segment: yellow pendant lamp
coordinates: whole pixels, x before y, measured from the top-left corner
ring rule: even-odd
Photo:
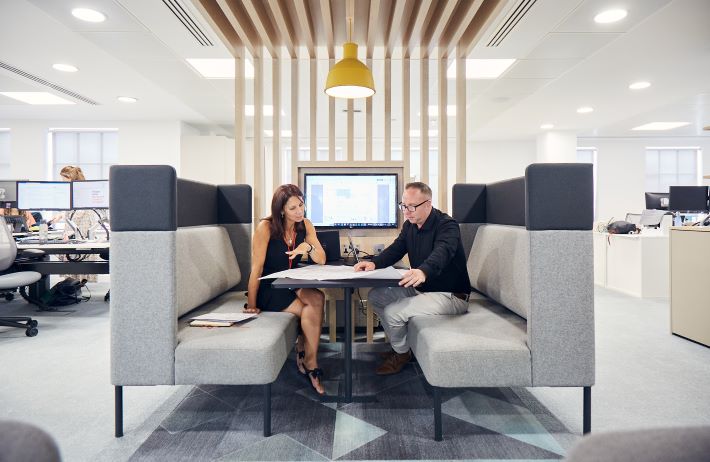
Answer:
[[[357,53],[358,45],[352,42],[352,18],[348,18],[350,23],[349,37],[349,41],[343,45],[343,59],[336,63],[330,70],[326,82],[325,93],[332,97],[352,99],[370,97],[375,93],[374,81],[371,70],[362,62],[357,59]]]

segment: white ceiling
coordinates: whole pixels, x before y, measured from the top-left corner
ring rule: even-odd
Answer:
[[[667,136],[710,136],[700,128],[710,122],[710,29],[706,24],[710,14],[710,0],[539,0],[498,48],[485,46],[497,22],[471,53],[472,58],[515,58],[519,59],[498,81],[468,81],[468,134],[475,139],[531,138],[539,134],[541,123],[554,123],[557,129],[574,131],[581,136],[640,136],[629,128],[653,121],[688,121],[690,126],[656,134]],[[187,57],[229,57],[229,53],[189,1],[180,2],[197,19],[215,46],[201,46],[160,0],[86,0],[80,4],[70,0],[0,0],[0,60],[100,103],[95,106],[81,102],[71,106],[30,106],[0,95],[0,120],[22,119],[85,120],[178,120],[228,134],[233,122],[233,80],[204,80],[183,61]],[[47,91],[45,87],[0,68],[0,91]],[[72,17],[69,10],[76,6],[92,7],[105,13],[108,20],[101,24],[87,24]],[[601,26],[592,21],[595,14],[611,6],[627,8],[629,15],[619,23]],[[51,64],[64,61],[80,67],[79,73],[70,74],[53,71]],[[627,88],[630,82],[643,79],[652,82],[652,87],[636,93]],[[122,104],[115,99],[122,95],[138,97],[138,104]],[[592,114],[580,115],[574,111],[583,104],[596,108]],[[512,0],[500,19],[518,3]],[[287,119],[282,121],[282,127],[290,127]]]

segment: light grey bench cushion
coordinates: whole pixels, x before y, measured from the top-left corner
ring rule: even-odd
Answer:
[[[178,327],[178,343],[175,353],[175,384],[264,384],[274,382],[288,355],[293,348],[297,333],[297,319],[292,314],[277,312],[263,312],[255,319],[231,327],[217,328],[189,327],[190,317],[209,312],[241,312],[246,299],[242,292],[228,292],[180,319]]]
[[[227,230],[220,226],[198,226],[194,227],[178,228],[176,236],[177,311],[179,317],[231,288],[240,282],[241,274]]]
[[[467,264],[471,286],[524,318],[528,319],[531,301],[530,248],[530,238],[529,233],[524,227],[500,225],[481,225],[477,229],[471,250],[468,257]]]
[[[478,298],[469,302],[469,312],[463,315],[447,316],[421,316],[410,318],[408,335],[412,349],[427,380],[431,385],[443,387],[470,387],[513,386],[528,386],[532,385],[531,370],[531,355],[526,343],[527,337],[525,320],[494,302],[483,298]]]

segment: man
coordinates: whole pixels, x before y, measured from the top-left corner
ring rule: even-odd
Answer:
[[[382,322],[385,331],[391,342],[392,350],[375,370],[378,375],[398,374],[412,357],[407,337],[407,323],[411,317],[425,315],[448,315],[461,314],[467,311],[470,286],[466,265],[466,261],[458,225],[450,216],[434,208],[431,203],[432,190],[421,181],[406,184],[399,207],[406,220],[397,239],[371,262],[361,262],[355,265],[355,271],[368,271],[389,266],[400,260],[404,255],[408,255],[411,269],[404,274],[398,287],[376,288],[370,291],[368,301]]]

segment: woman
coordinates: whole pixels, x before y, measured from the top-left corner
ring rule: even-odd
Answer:
[[[89,229],[99,221],[99,216],[92,210],[71,210],[66,213],[66,217],[70,220],[75,223],[82,236],[76,236],[77,240],[82,237],[87,239]],[[61,169],[60,174],[62,181],[85,181],[86,179],[81,168],[76,166],[66,166]],[[97,274],[78,274],[76,275],[62,275],[62,277],[71,277],[80,281],[85,279],[89,282],[97,282]],[[99,260],[99,255],[86,255],[78,256],[78,255],[71,258],[81,259],[81,261],[90,261]],[[48,224],[55,223],[65,218],[65,213],[63,212],[51,218]],[[65,224],[64,231],[64,239],[68,239],[73,232],[69,226]],[[61,255],[59,259],[65,259]]]
[[[291,268],[296,268],[302,257],[310,257],[317,264],[325,264],[325,253],[316,236],[315,228],[309,220],[304,218],[304,205],[303,194],[296,185],[287,184],[279,187],[274,193],[271,204],[271,215],[258,223],[253,239],[252,267],[248,285],[248,300],[244,311],[257,314],[261,311],[282,311],[291,313],[299,318],[301,331],[296,344],[296,358],[298,371],[309,378],[311,385],[320,396],[325,392],[321,381],[322,371],[317,364],[317,355],[323,318],[324,294],[318,290],[306,288],[295,290],[273,288],[271,279],[259,281],[260,277]]]

